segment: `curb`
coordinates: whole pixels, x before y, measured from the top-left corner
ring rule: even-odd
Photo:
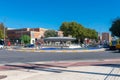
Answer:
[[[41,53],[49,52],[56,53],[56,52],[60,53],[64,52],[62,53],[74,52],[74,53],[83,52],[96,52],[105,51],[107,49],[102,48],[100,49],[88,50],[41,50],[29,49],[30,50],[26,49],[18,49],[20,50],[14,49],[9,49],[7,50],[15,51],[28,52],[43,52]]]

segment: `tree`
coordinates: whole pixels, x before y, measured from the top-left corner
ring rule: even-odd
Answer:
[[[4,27],[5,29],[5,34],[7,31],[7,27],[6,29],[3,23],[0,23],[0,39],[4,39]],[[6,38],[6,35],[5,36]]]
[[[67,36],[72,35],[72,37],[76,37],[79,42],[80,40],[82,44],[85,38],[96,39],[97,37],[97,32],[94,30],[87,28],[83,27],[82,25],[77,23],[78,22],[65,22],[61,24],[63,25],[60,26],[60,30],[63,31],[64,36]]]
[[[64,36],[68,36],[70,33],[69,27],[69,23],[67,22],[66,22],[62,23],[62,25],[60,26],[60,30],[63,31]]]
[[[0,31],[0,39],[3,39],[4,37],[3,31],[1,29]]]
[[[112,24],[112,25],[109,30],[112,34],[114,36],[116,36],[120,38],[120,18],[115,19]]]
[[[93,29],[86,28],[88,29],[86,29],[87,33],[86,31],[86,37],[92,39],[96,39],[96,41],[98,37],[98,33]]]
[[[81,36],[79,35],[83,33],[83,28],[84,30],[83,26],[75,22],[65,22],[60,26],[60,30],[63,31],[64,36],[67,36],[72,35],[73,37],[77,37],[78,35]]]
[[[85,30],[83,26],[82,25],[75,22],[65,22],[61,24],[63,25],[60,26],[60,30],[63,31],[64,36],[68,36],[71,35],[73,37],[77,38],[78,41],[81,41],[82,44],[85,37],[84,30]]]
[[[22,35],[24,36],[21,36],[20,40],[21,38],[21,42],[23,42],[25,44],[29,44],[30,42],[30,36],[26,35]]]
[[[57,36],[57,32],[54,30],[47,30],[46,32],[45,30],[44,36],[47,37],[56,37]]]

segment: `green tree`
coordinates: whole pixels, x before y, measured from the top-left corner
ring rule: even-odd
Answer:
[[[22,37],[20,38],[22,43],[27,44],[31,43],[30,42],[30,36],[26,35],[22,35],[24,36],[20,36]]]
[[[94,30],[87,28],[83,27],[82,25],[77,23],[78,22],[66,22],[62,23],[62,25],[60,26],[60,30],[63,31],[64,36],[67,36],[72,35],[72,37],[76,37],[78,41],[80,40],[83,44],[83,42],[85,38],[96,39],[97,37],[97,32]]]
[[[87,32],[86,37],[92,39],[96,39],[97,41],[98,35],[98,34],[95,30],[87,28],[86,31],[87,31],[86,34]]]
[[[112,25],[109,30],[112,34],[114,36],[116,36],[120,38],[120,18],[115,19],[112,24]]]
[[[81,41],[83,44],[83,41],[85,37],[85,33],[83,32],[85,32],[85,28],[80,24],[79,24],[76,22],[66,22],[62,23],[62,25],[60,26],[60,30],[63,31],[64,36],[68,36],[71,35],[73,37],[77,38],[77,41]]]
[[[84,30],[83,26],[75,22],[65,22],[60,26],[60,30],[63,31],[64,36],[66,36],[73,35],[71,36],[76,37],[81,36],[82,32],[83,34],[83,28]]]
[[[98,40],[98,32],[95,30],[90,30],[92,31],[91,38],[91,39],[95,39]]]
[[[66,22],[62,23],[62,25],[60,26],[60,30],[63,31],[64,36],[68,36],[70,33],[69,27],[69,23],[67,22]]]
[[[4,37],[3,31],[1,29],[0,31],[0,39],[3,39]]]
[[[45,30],[44,36],[47,37],[56,37],[57,36],[57,32],[54,30],[47,30],[46,32]]]
[[[4,39],[4,27],[5,29],[5,34],[6,32],[5,36],[6,38],[7,31],[7,27],[6,29],[3,23],[0,23],[0,39]]]

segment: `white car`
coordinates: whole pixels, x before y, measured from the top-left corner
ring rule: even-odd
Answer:
[[[4,47],[4,45],[0,45],[0,49],[3,49]]]

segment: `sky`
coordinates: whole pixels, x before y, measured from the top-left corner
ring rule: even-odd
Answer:
[[[84,26],[84,27],[94,29],[99,32],[109,32],[109,28],[110,28],[114,19],[120,16],[120,0],[0,0],[0,22],[3,22],[6,27],[11,28],[37,28],[37,27],[49,29],[59,30],[60,27],[63,22],[70,22],[74,21]]]

